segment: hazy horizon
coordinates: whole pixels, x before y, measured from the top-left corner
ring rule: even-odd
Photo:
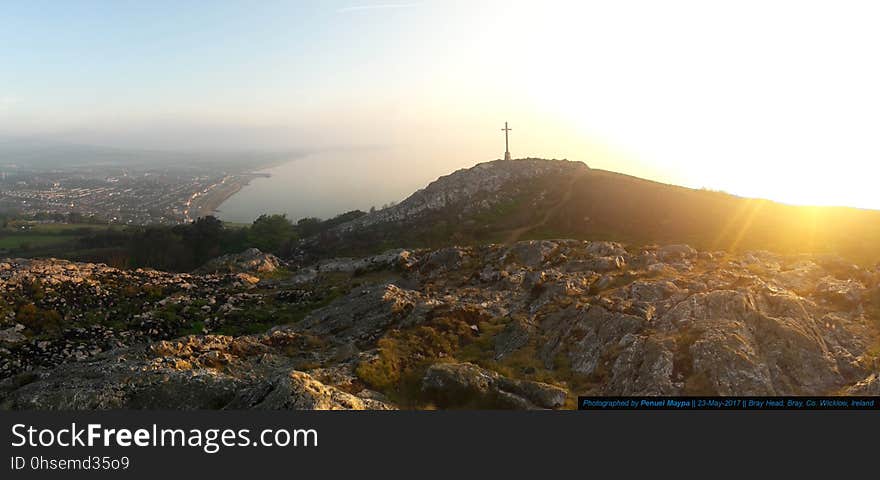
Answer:
[[[5,6],[6,27],[0,33],[0,136],[122,148],[174,151],[322,151],[375,146],[393,152],[370,163],[327,160],[326,179],[339,170],[347,186],[354,170],[364,186],[382,187],[376,198],[410,190],[454,170],[503,156],[503,122],[510,121],[513,157],[569,158],[596,167],[663,182],[797,204],[847,206],[880,209],[880,197],[873,192],[880,146],[874,139],[880,127],[880,69],[871,60],[880,35],[873,25],[879,6],[857,1],[804,3],[779,0],[721,5],[695,1],[556,2],[481,1],[364,2],[109,2],[21,2]]]

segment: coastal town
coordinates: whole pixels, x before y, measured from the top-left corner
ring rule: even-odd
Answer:
[[[141,170],[117,168],[113,169],[73,169],[69,170],[0,172],[0,212],[43,221],[57,221],[72,214],[101,223],[132,225],[172,225],[190,222],[199,217],[213,214],[219,206],[256,176],[265,176],[269,174],[240,172],[212,172],[207,169],[183,169]]]

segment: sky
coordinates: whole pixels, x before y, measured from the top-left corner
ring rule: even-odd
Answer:
[[[375,161],[374,183],[390,170],[401,191],[462,167],[503,156],[503,122],[510,121],[512,156],[579,159],[591,166],[677,184],[796,203],[880,208],[876,185],[880,155],[880,62],[876,62],[880,5],[869,1],[613,1],[353,1],[260,1],[194,0],[22,1],[0,0],[0,136],[42,138],[75,143],[173,150],[251,150],[388,148],[389,158]]]

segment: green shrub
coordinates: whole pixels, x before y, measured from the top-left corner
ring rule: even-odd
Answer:
[[[62,326],[62,317],[56,310],[45,310],[38,307],[32,303],[27,303],[20,306],[16,313],[16,321],[22,324],[33,334],[55,334],[60,333]]]
[[[378,356],[373,360],[361,362],[354,371],[358,377],[370,387],[384,392],[405,403],[418,397],[418,388],[421,377],[429,365],[451,358],[455,351],[462,345],[471,342],[474,334],[467,322],[451,317],[437,317],[424,324],[404,330],[393,330],[377,342]]]

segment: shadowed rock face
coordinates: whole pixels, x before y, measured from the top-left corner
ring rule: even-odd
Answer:
[[[340,259],[309,266],[285,279],[253,284],[232,275],[182,275],[145,271],[127,272],[96,265],[51,261],[13,261],[0,266],[1,291],[7,306],[32,301],[43,313],[53,307],[60,313],[50,330],[22,324],[26,310],[9,308],[1,326],[0,405],[6,408],[164,408],[375,409],[430,406],[449,408],[558,408],[571,405],[575,395],[797,395],[877,395],[880,295],[880,272],[807,256],[782,256],[760,251],[731,257],[721,252],[699,252],[685,245],[632,249],[616,243],[545,239],[502,245],[391,252],[365,259]],[[212,335],[227,328],[233,316],[270,307],[280,309],[307,305],[312,311],[258,335]],[[159,313],[172,304],[208,333],[175,338]],[[147,283],[163,287],[161,295],[134,299],[136,314],[113,307],[128,286]],[[341,292],[332,302],[307,303],[330,288]],[[76,330],[101,327],[104,334],[74,336]],[[88,325],[97,318],[128,327]],[[28,282],[37,275],[42,283],[38,293]],[[147,328],[133,318],[149,318]]]

